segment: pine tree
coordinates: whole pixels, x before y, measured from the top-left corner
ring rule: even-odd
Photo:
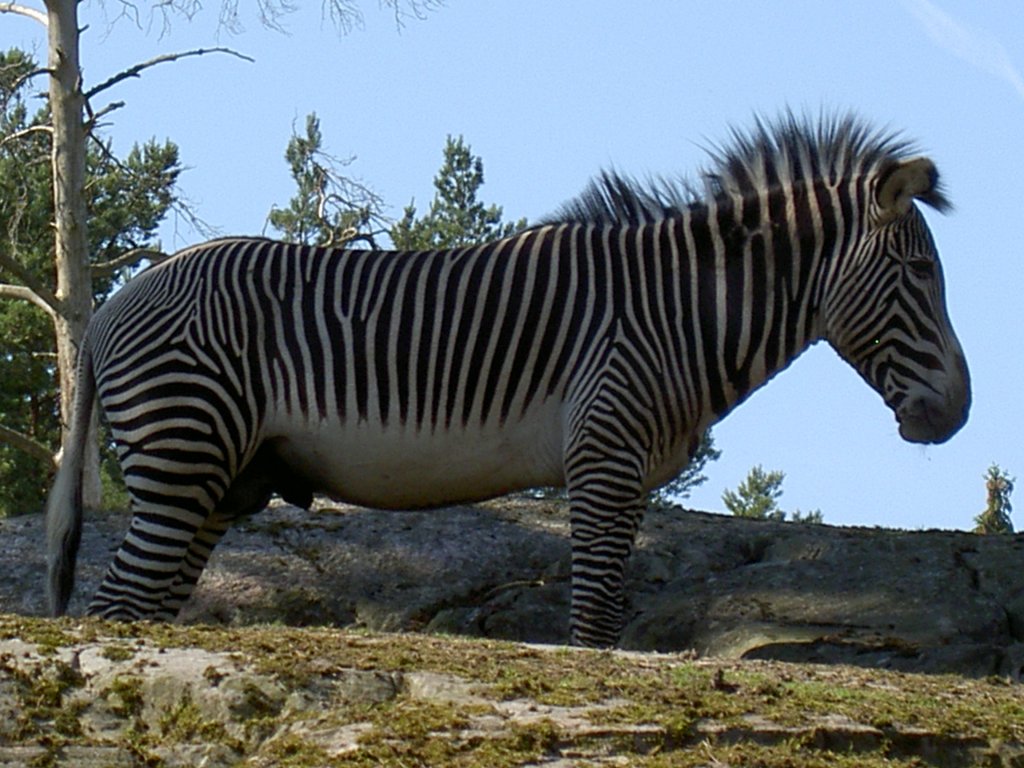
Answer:
[[[324,151],[319,119],[314,112],[306,116],[305,135],[300,136],[295,130],[286,148],[285,157],[298,190],[286,208],[272,208],[267,223],[288,242],[332,246],[360,240],[376,248],[375,236],[385,233],[381,199],[368,186],[343,174],[341,169],[351,164],[355,158],[339,159]]]
[[[985,510],[975,518],[976,527],[973,532],[983,534],[994,534],[1013,533],[1014,530],[1010,515],[1012,508],[1010,496],[1014,488],[1015,479],[993,462],[985,474],[987,500]]]
[[[527,227],[525,218],[513,223],[502,223],[503,209],[497,205],[486,206],[478,200],[478,192],[484,182],[483,163],[481,158],[472,154],[471,148],[460,135],[456,140],[448,136],[444,150],[444,162],[434,179],[435,195],[427,214],[417,219],[415,203],[411,203],[405,208],[403,216],[391,229],[391,238],[396,248],[402,250],[430,250],[479,244],[510,235]]]
[[[41,510],[52,467],[52,457],[60,444],[60,410],[54,319],[37,302],[24,299],[31,294],[52,293],[54,267],[53,208],[49,115],[46,107],[30,114],[26,90],[38,66],[27,53],[14,49],[0,53],[0,236],[4,239],[0,254],[0,516]],[[124,160],[115,160],[107,147],[93,146],[86,156],[86,207],[90,222],[88,231],[93,301],[100,304],[124,278],[125,256],[151,245],[159,223],[177,199],[176,181],[181,170],[176,145],[152,141],[133,148]],[[107,474],[116,473],[110,461]]]
[[[821,524],[824,522],[823,517],[823,513],[817,509],[804,513],[798,509],[790,514],[790,522],[798,523],[817,524]]]
[[[735,516],[757,519],[768,519],[781,521],[785,519],[785,513],[780,510],[778,500],[782,494],[781,486],[785,476],[783,471],[774,470],[766,472],[760,464],[751,469],[746,479],[740,484],[735,492],[727,490],[723,493],[722,500],[728,510]]]
[[[785,476],[784,472],[776,470],[766,472],[760,464],[751,469],[747,477],[737,488],[735,492],[727,490],[723,493],[722,499],[727,509],[736,516],[758,519],[766,519],[781,522],[787,520],[787,514],[779,506],[778,501],[782,494],[782,483]],[[790,521],[796,523],[819,524],[823,523],[823,513],[818,509],[805,513],[797,510],[790,514]]]
[[[672,480],[665,485],[651,493],[649,504],[650,508],[662,510],[672,508],[682,499],[688,498],[692,490],[706,482],[707,478],[703,473],[704,467],[711,461],[717,460],[721,455],[721,451],[715,448],[712,432],[710,427],[703,435],[694,455],[684,469]]]

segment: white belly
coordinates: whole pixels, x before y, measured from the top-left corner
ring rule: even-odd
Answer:
[[[564,484],[562,424],[561,409],[553,404],[526,421],[487,428],[473,427],[434,432],[364,423],[343,425],[324,421],[314,424],[289,425],[280,423],[266,434],[278,444],[277,452],[291,470],[303,476],[316,491],[344,501],[381,508],[417,508],[488,498],[522,488]]]

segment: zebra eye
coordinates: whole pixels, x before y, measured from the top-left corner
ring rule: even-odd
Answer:
[[[935,264],[933,260],[922,257],[911,257],[906,263],[910,270],[919,278],[930,278],[934,276],[935,270]]]

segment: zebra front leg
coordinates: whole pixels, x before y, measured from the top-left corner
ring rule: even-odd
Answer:
[[[572,552],[570,636],[572,644],[593,647],[610,647],[617,642],[622,630],[625,598],[624,589],[626,566],[645,510],[645,497],[637,473],[609,459],[569,482],[571,541]]]
[[[626,415],[615,405],[622,397],[607,397],[607,390],[596,388],[591,403],[572,414],[565,454],[565,475],[570,504],[571,545],[572,550],[570,634],[572,644],[594,647],[612,647],[619,639],[623,626],[625,572],[646,504],[644,481],[649,436],[644,433],[641,409]]]
[[[593,647],[611,647],[618,641],[623,627],[625,568],[633,546],[636,528],[642,516],[642,505],[613,510],[604,509],[595,520],[590,509],[586,513],[575,510],[571,513],[572,537],[572,573],[570,635],[572,644]]]

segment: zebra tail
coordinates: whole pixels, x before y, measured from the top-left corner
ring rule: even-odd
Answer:
[[[66,611],[74,583],[76,560],[81,538],[83,512],[82,505],[83,470],[95,399],[96,385],[88,339],[84,338],[79,353],[76,390],[72,413],[70,431],[53,485],[47,500],[46,527],[48,575],[48,593],[50,616],[62,616]]]

